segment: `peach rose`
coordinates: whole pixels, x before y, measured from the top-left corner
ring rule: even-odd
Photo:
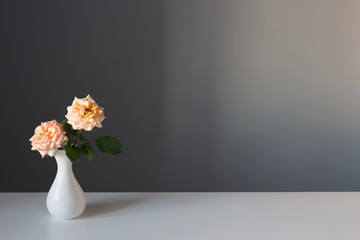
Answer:
[[[35,133],[29,140],[32,146],[31,150],[35,150],[39,151],[43,158],[46,154],[52,157],[56,154],[58,149],[63,143],[67,141],[67,136],[66,138],[65,133],[62,128],[62,125],[55,120],[52,121],[42,122],[40,126],[36,127]]]
[[[72,105],[67,107],[68,113],[64,116],[68,119],[68,123],[72,125],[73,129],[78,130],[83,129],[87,131],[91,131],[95,126],[100,128],[102,127],[101,123],[105,118],[103,111],[105,109],[101,107],[91,98],[90,94],[85,98],[80,99],[76,97],[73,102]]]

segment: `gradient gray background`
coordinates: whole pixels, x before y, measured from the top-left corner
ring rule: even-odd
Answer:
[[[1,144],[0,191],[48,191],[56,172],[56,164],[53,158],[41,159],[39,153],[30,150],[29,140],[39,122],[55,119],[61,121],[74,97],[85,97],[88,92],[105,110],[104,128],[96,130],[90,138],[106,135],[117,136],[126,148],[124,154],[117,156],[106,156],[97,152],[92,163],[83,158],[73,166],[76,176],[85,191],[339,191],[360,190],[360,5],[359,1],[295,0],[239,0],[177,1],[173,0],[81,1],[25,1],[3,0],[0,4],[0,34]]]

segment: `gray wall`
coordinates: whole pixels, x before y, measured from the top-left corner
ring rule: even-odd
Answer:
[[[94,138],[106,134],[116,136],[123,142],[126,152],[120,156],[103,156],[98,151],[92,163],[83,159],[74,165],[75,174],[85,191],[333,191],[360,190],[360,55],[360,4],[356,1],[295,0],[187,1],[14,1],[0,1],[0,66],[2,113],[1,124],[2,166],[0,170],[0,191],[47,191],[56,173],[55,159],[41,159],[39,154],[30,150],[29,138],[40,121],[56,119],[62,120],[74,96],[83,97],[89,92],[105,109],[104,128],[95,130]]]

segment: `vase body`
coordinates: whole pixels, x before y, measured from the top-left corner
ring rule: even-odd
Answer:
[[[86,203],[86,199],[83,191],[81,187],[75,177],[73,173],[72,167],[72,163],[66,155],[64,150],[59,150],[55,156],[56,162],[58,167],[56,176],[54,181],[48,193],[46,202],[48,210],[50,214],[57,218],[62,219],[70,219],[75,218],[81,215],[85,209]]]

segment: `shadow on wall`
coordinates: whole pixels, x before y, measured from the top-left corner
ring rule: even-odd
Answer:
[[[164,124],[163,137],[164,164],[165,170],[165,189],[171,191],[210,191],[215,190],[213,168],[215,157],[214,138],[214,103],[215,99],[214,90],[214,83],[216,76],[213,70],[216,63],[214,53],[214,30],[210,26],[215,22],[214,15],[215,8],[213,3],[209,2],[205,4],[199,1],[193,1],[185,3],[178,1],[170,1],[166,3],[165,20],[165,51],[164,68],[165,72],[164,91],[164,102],[163,120]]]
[[[105,110],[104,128],[95,130],[94,136],[111,135],[118,137],[125,147],[125,153],[120,157],[97,155],[91,164],[84,159],[74,165],[75,174],[85,191],[311,191],[360,190],[360,110],[359,106],[360,72],[360,32],[360,7],[358,1],[293,1],[271,0],[147,1],[74,1],[48,2],[40,1],[22,2],[3,0],[0,4],[0,84],[2,112],[12,119],[2,117],[0,127],[5,137],[1,138],[4,167],[0,169],[0,191],[48,191],[56,170],[54,161],[40,159],[39,154],[31,151],[28,140],[39,122],[55,119],[62,120],[74,96],[83,97],[90,93]]]
[[[0,64],[0,100],[4,103],[3,110],[10,118],[2,118],[0,126],[2,133],[8,137],[0,139],[3,146],[8,145],[2,152],[4,159],[8,159],[0,172],[0,191],[48,191],[57,171],[55,161],[51,158],[42,159],[38,153],[30,150],[29,139],[39,122],[55,119],[62,121],[66,112],[66,106],[70,106],[75,96],[84,98],[89,92],[99,104],[105,108],[105,118],[102,129],[97,129],[88,137],[92,140],[103,135],[115,136],[124,144],[125,152],[118,156],[103,155],[96,152],[94,160],[89,163],[85,158],[74,164],[74,170],[78,180],[85,191],[161,191],[162,164],[161,147],[163,63],[163,23],[164,4],[162,0],[148,1],[85,1],[81,0],[56,2],[38,1],[26,2],[5,0],[0,2]]]

